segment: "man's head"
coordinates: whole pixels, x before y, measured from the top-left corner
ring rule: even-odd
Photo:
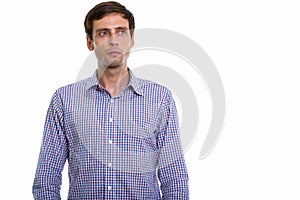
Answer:
[[[103,2],[99,4],[98,4],[91,9],[86,16],[84,23],[85,29],[85,31],[88,37],[92,40],[93,40],[92,36],[93,28],[93,21],[101,19],[107,15],[113,13],[119,13],[124,19],[128,20],[130,32],[132,36],[135,28],[135,22],[133,14],[128,10],[127,11],[126,7],[117,2],[111,1],[107,1],[109,2]]]
[[[123,65],[126,61],[128,57],[130,49],[134,43],[134,31],[135,25],[134,18],[131,12],[124,6],[119,3],[113,1],[109,1],[98,4],[87,13],[84,23],[86,34],[87,41],[87,45],[89,50],[95,50],[96,55],[98,59],[100,65],[106,67],[117,67]]]

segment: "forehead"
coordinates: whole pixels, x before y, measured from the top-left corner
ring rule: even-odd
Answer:
[[[111,29],[113,29],[119,27],[125,27],[129,28],[129,24],[128,20],[123,18],[121,14],[117,13],[111,13],[102,18],[98,20],[94,20],[93,23],[93,30],[96,30],[100,28]]]

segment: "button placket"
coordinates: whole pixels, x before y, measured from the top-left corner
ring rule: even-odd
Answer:
[[[109,147],[108,152],[109,152],[107,161],[106,165],[107,169],[107,190],[110,194],[108,195],[112,195],[111,190],[112,190],[112,186],[114,181],[112,177],[113,177],[112,172],[112,166],[113,148],[113,132],[114,128],[113,121],[113,108],[114,102],[113,98],[111,98],[108,103],[108,113],[107,111],[108,122],[107,127],[108,125],[108,149]]]

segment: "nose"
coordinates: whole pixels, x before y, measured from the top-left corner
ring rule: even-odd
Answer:
[[[118,46],[119,44],[118,37],[114,36],[111,36],[109,42],[111,46]]]

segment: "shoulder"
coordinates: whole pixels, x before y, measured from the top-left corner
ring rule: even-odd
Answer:
[[[159,83],[154,82],[149,80],[138,78],[137,79],[138,83],[139,81],[139,89],[145,97],[160,99],[162,101],[167,99],[172,98],[172,94],[169,88]]]
[[[87,87],[87,85],[91,78],[86,78],[88,79],[81,80],[64,86],[60,87],[55,91],[54,96],[58,96],[62,99],[71,98],[69,97],[76,96],[80,95],[79,96],[83,94]]]

